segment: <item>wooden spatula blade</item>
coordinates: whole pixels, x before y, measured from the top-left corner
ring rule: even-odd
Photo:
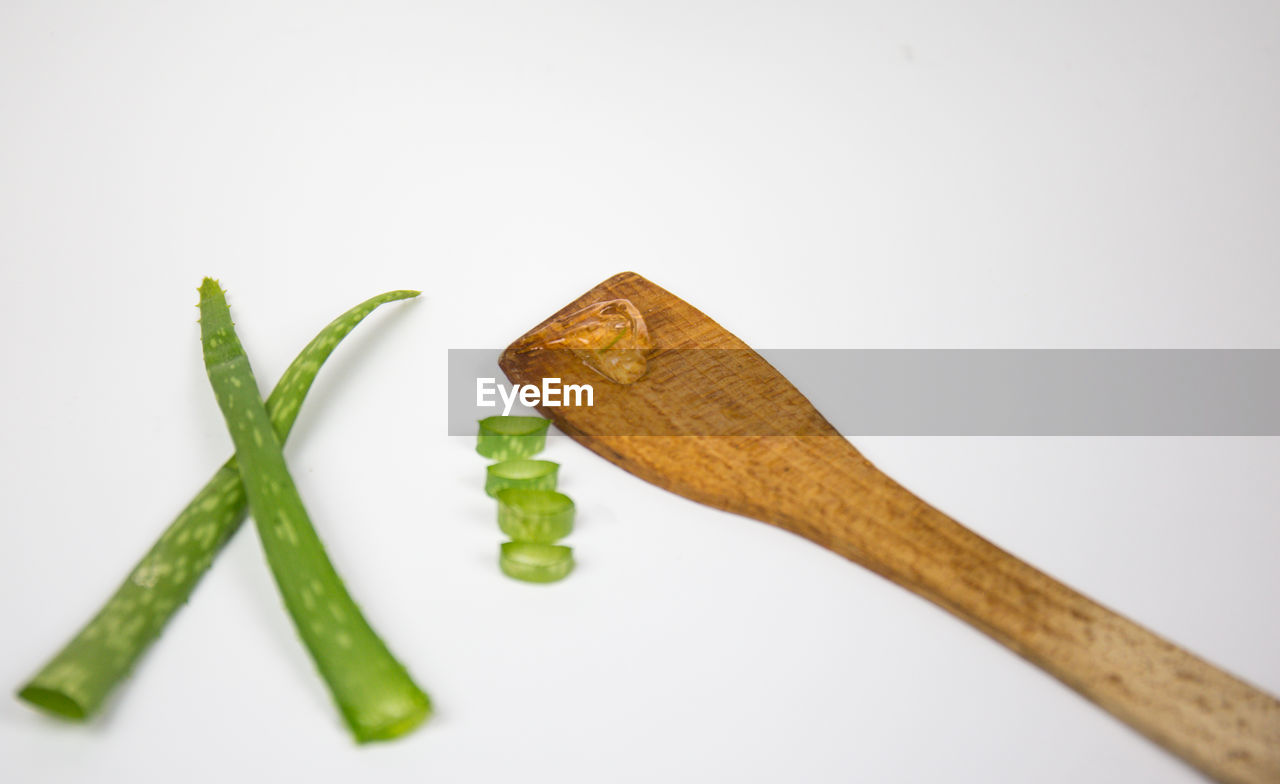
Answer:
[[[780,489],[755,450],[762,434],[828,436],[847,444],[835,430],[783,376],[743,342],[689,304],[633,272],[623,272],[597,285],[530,330],[503,352],[498,365],[513,383],[538,385],[545,378],[560,378],[564,384],[593,384],[597,392],[594,406],[537,406],[560,430],[599,454],[651,482],[702,503],[755,517],[760,512],[750,499],[776,496]],[[527,351],[527,342],[547,327],[592,304],[619,298],[632,302],[641,313],[656,344],[641,382],[623,386],[608,381],[568,351]],[[778,467],[783,476],[796,468],[790,463]]]

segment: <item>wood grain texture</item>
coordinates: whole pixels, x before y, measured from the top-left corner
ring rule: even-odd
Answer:
[[[1212,778],[1225,782],[1280,782],[1280,702],[1075,591],[981,538],[912,494],[872,465],[777,371],[743,343],[696,309],[634,273],[621,273],[595,287],[527,333],[594,302],[617,297],[630,299],[643,314],[656,346],[646,378],[598,397],[595,407],[542,407],[539,411],[581,444],[639,477],[690,499],[769,523],[812,540],[943,607],[1038,666]],[[608,384],[565,352],[515,351],[518,340],[501,357],[500,366],[513,383],[538,383],[544,377],[560,377],[567,383]],[[800,435],[755,435],[766,427]],[[734,351],[688,351],[682,349],[739,349]],[[643,435],[639,433],[688,433],[694,435]]]

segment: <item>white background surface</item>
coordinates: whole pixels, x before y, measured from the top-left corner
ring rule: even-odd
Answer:
[[[798,538],[664,494],[560,438],[547,450],[580,508],[578,574],[550,588],[507,581],[494,564],[499,537],[470,440],[443,435],[446,349],[498,347],[612,272],[635,268],[760,347],[1280,347],[1280,221],[1280,5],[1260,3],[522,3],[5,3],[0,9],[0,429],[0,622],[5,630],[0,683],[13,690],[86,619],[230,449],[199,358],[194,292],[202,274],[221,278],[260,380],[271,384],[298,348],[335,314],[382,289],[422,288],[422,301],[385,307],[352,335],[322,373],[286,451],[306,502],[355,598],[434,699],[438,713],[423,730],[393,744],[355,748],[281,609],[252,530],[242,530],[103,716],[87,726],[66,726],[0,700],[0,753],[7,781],[193,781],[646,781],[1199,781],[1195,773],[996,644],[900,589]],[[1274,693],[1280,692],[1279,552],[1280,450],[1276,439],[855,438],[872,460],[925,498],[1046,571]]]

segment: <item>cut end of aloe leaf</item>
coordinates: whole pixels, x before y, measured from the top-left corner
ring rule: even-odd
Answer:
[[[551,544],[569,535],[573,529],[575,513],[575,504],[567,495],[549,490],[510,488],[497,492],[499,526],[503,533],[518,542]]]
[[[512,578],[526,582],[539,583],[549,583],[561,580],[571,572],[575,565],[572,548],[560,545],[512,541],[501,544],[499,564],[503,573]]]
[[[394,715],[388,715],[384,721],[372,722],[365,718],[353,716],[344,712],[357,742],[361,744],[393,740],[408,734],[423,724],[432,714],[432,707],[427,694],[420,692],[406,705]]]
[[[503,461],[486,467],[485,494],[495,498],[500,491],[511,488],[555,490],[557,486],[559,465],[552,461],[526,459],[522,458]]]
[[[61,718],[79,721],[86,719],[90,712],[82,705],[62,691],[34,685],[28,685],[18,692],[17,696],[32,705]]]
[[[500,461],[512,459],[527,458],[541,452],[545,445],[550,422],[539,417],[525,416],[492,416],[480,420],[476,451],[483,456]]]

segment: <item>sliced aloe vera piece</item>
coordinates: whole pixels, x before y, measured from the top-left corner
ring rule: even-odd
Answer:
[[[509,488],[555,490],[557,486],[559,465],[553,461],[524,459],[513,459],[487,466],[485,490],[486,494],[496,498],[498,492]]]
[[[483,456],[498,461],[530,457],[542,451],[545,446],[546,438],[550,422],[539,417],[525,416],[492,416],[480,420],[476,451]]]
[[[568,535],[573,529],[575,505],[567,495],[549,490],[512,488],[499,491],[496,496],[498,501],[498,521],[501,531],[515,541],[551,544]]]
[[[561,580],[571,572],[575,565],[572,548],[560,545],[517,541],[511,541],[501,544],[499,564],[504,574],[521,581],[537,583],[548,583]]]

